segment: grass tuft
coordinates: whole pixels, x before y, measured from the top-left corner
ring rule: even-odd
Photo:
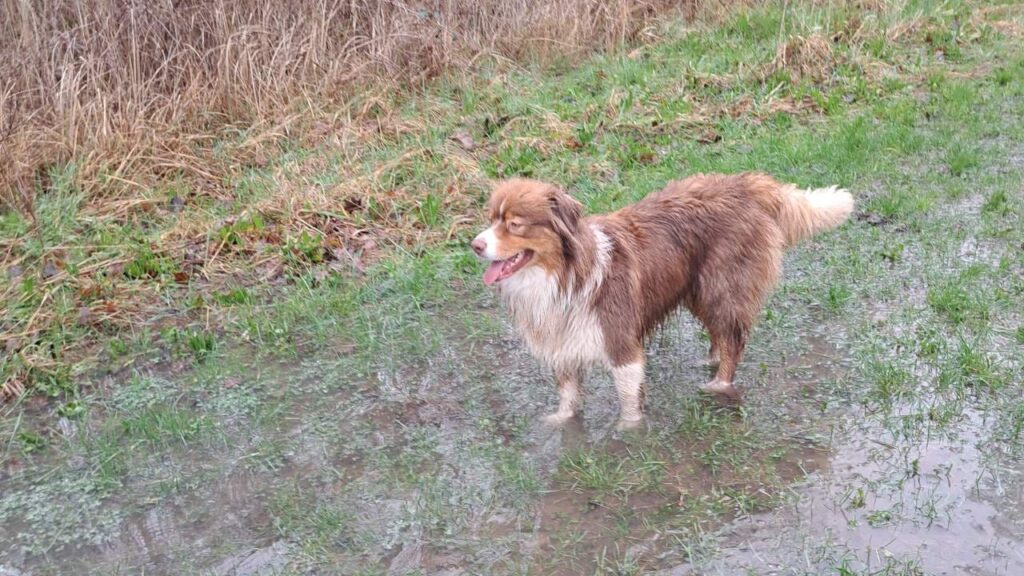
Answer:
[[[976,148],[957,143],[946,153],[945,161],[950,172],[953,176],[960,177],[969,171],[979,166],[981,159],[981,152]]]

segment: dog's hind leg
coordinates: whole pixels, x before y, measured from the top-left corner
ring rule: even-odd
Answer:
[[[722,331],[717,329],[716,320],[706,308],[698,306],[689,305],[690,312],[699,320],[706,330],[710,342],[708,354],[706,358],[706,364],[712,368],[720,364],[722,344]]]
[[[734,400],[739,398],[739,394],[733,384],[738,364],[742,357],[748,336],[761,310],[765,298],[778,277],[781,266],[781,250],[777,249],[780,241],[777,234],[767,240],[769,248],[758,257],[740,261],[743,267],[718,266],[714,268],[720,276],[703,280],[705,289],[699,296],[697,311],[702,313],[700,318],[708,328],[720,357],[720,362],[714,379],[702,387],[705,391],[722,395]]]
[[[709,335],[710,343],[708,355],[705,362],[710,366],[716,366],[720,364],[721,359],[720,346],[718,341],[720,337],[709,330]]]
[[[720,362],[714,379],[703,386],[704,391],[725,396],[732,399],[739,399],[739,394],[733,384],[737,367],[743,353],[749,328],[748,324],[740,322],[730,328],[726,337],[718,339],[718,346],[720,357]]]

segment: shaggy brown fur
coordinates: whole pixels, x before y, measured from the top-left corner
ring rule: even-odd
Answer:
[[[609,214],[581,218],[581,204],[553,185],[531,180],[510,180],[497,186],[487,206],[493,226],[473,241],[475,251],[493,261],[484,281],[498,284],[531,348],[570,381],[590,363],[601,362],[613,370],[638,363],[642,372],[644,338],[682,304],[707,327],[711,342],[711,356],[721,358],[715,378],[706,389],[734,397],[738,395],[732,383],[748,337],[764,300],[779,276],[784,249],[817,231],[842,224],[854,208],[850,194],[834,188],[804,192],[758,172],[735,175],[698,175],[672,183],[634,204]],[[562,299],[570,304],[536,314],[544,298]],[[576,342],[587,339],[604,347],[600,352],[577,349]],[[591,335],[587,318],[595,320],[600,333]],[[558,289],[544,290],[544,278],[549,278]],[[552,341],[559,342],[565,353],[550,349]],[[531,267],[539,267],[544,274],[527,273]]]

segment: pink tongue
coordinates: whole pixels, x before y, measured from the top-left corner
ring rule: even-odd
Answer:
[[[490,263],[490,264],[483,276],[484,285],[490,285],[497,281],[498,277],[500,276],[504,261],[497,260]]]

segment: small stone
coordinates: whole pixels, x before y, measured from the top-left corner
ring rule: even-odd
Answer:
[[[59,274],[60,270],[54,262],[48,261],[43,265],[41,272],[41,277],[45,280],[53,277]]]
[[[470,134],[463,130],[459,130],[452,135],[451,139],[459,143],[461,147],[468,151],[472,151],[476,148],[476,143]]]
[[[703,144],[709,144],[718,142],[722,140],[722,136],[712,129],[708,129],[701,134],[697,138],[697,142]]]
[[[84,306],[79,308],[77,317],[77,321],[78,325],[83,326],[89,325],[92,321],[93,315],[91,309]]]
[[[168,202],[168,209],[172,212],[176,213],[181,211],[184,207],[185,203],[183,199],[178,195],[174,195]]]

